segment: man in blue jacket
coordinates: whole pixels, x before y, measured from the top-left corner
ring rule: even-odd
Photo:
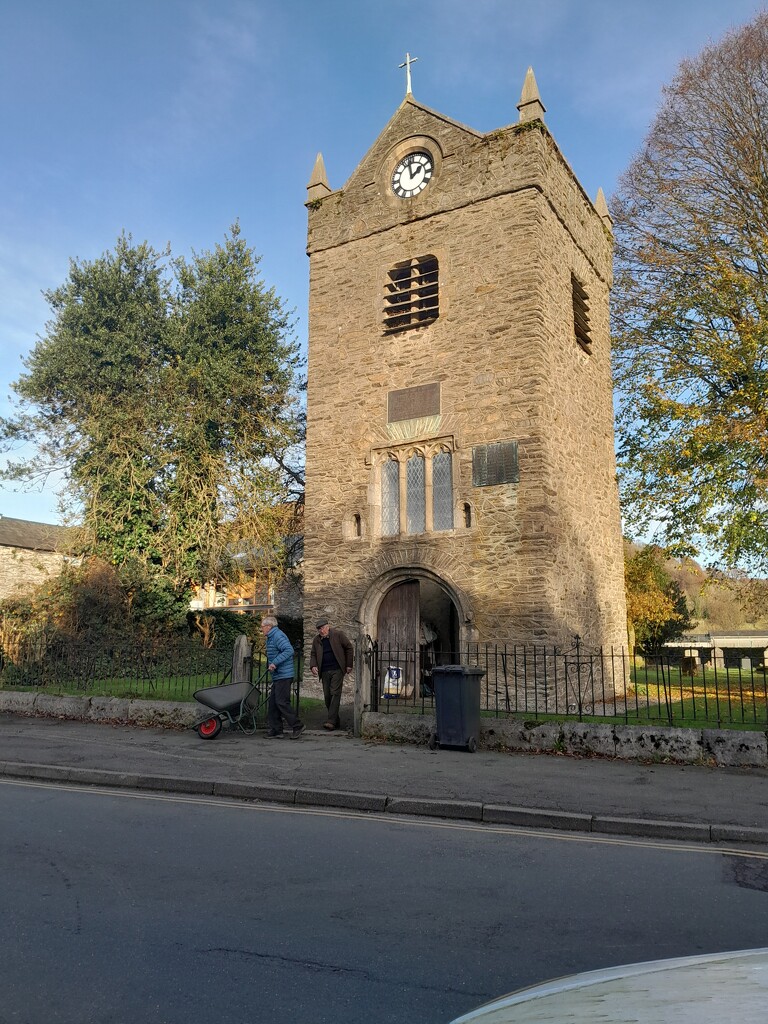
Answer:
[[[305,729],[304,725],[293,711],[290,704],[291,690],[294,679],[294,650],[286,634],[278,628],[275,616],[265,616],[261,622],[261,628],[265,639],[268,670],[273,678],[268,699],[267,722],[267,736],[277,738],[283,735],[283,721],[290,731],[290,739],[297,739]]]

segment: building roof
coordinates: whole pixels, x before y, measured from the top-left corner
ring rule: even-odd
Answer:
[[[0,514],[0,547],[7,547],[18,548],[36,551],[57,551],[62,545],[68,532],[67,528],[61,526],[7,517]]]
[[[727,630],[713,630],[708,633],[686,634],[675,640],[666,642],[663,646],[667,648],[728,647],[734,648],[760,647],[764,648],[768,646],[768,630],[764,629],[750,630]]]

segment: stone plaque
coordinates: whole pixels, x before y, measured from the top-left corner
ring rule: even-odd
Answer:
[[[440,383],[434,383],[388,392],[388,423],[427,417],[440,414]]]

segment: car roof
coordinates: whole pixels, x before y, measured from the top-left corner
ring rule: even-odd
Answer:
[[[521,990],[491,1002],[455,1020],[452,1024],[585,1024],[599,1020],[605,1024],[718,1024],[735,1019],[741,1024],[765,1021],[768,1014],[768,948],[762,948],[632,964],[573,975]]]

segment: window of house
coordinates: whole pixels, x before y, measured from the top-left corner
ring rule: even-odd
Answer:
[[[438,277],[438,262],[436,257],[428,255],[399,263],[389,271],[385,287],[384,302],[384,333],[389,334],[425,325],[438,318],[439,312]]]
[[[589,301],[587,292],[583,285],[574,274],[571,275],[573,312],[575,339],[585,352],[591,355],[592,343],[589,313]]]
[[[381,534],[386,537],[398,536],[402,531],[410,535],[450,530],[454,528],[452,455],[450,451],[427,446],[426,451],[392,453],[381,465]],[[405,503],[401,517],[401,497]]]

